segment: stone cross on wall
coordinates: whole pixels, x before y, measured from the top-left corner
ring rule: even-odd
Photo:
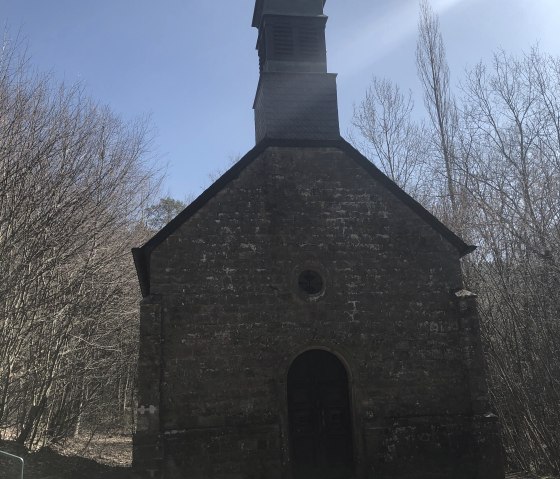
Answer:
[[[157,408],[155,406],[151,405],[147,407],[143,405],[139,407],[138,408],[137,410],[139,414],[143,415],[147,412],[151,413],[149,414],[154,414],[157,410]]]

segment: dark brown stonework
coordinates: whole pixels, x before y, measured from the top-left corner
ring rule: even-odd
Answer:
[[[134,252],[145,300],[141,303],[141,345],[138,430],[135,438],[134,465],[144,476],[171,479],[283,479],[302,477],[290,439],[287,380],[292,362],[307,350],[323,350],[332,353],[345,367],[348,381],[353,459],[352,474],[319,477],[358,478],[503,479],[499,426],[488,405],[475,296],[463,290],[459,258],[471,249],[343,142],[293,145],[272,142],[257,147],[148,244]],[[318,293],[308,294],[299,285],[302,271],[317,271],[324,281]]]

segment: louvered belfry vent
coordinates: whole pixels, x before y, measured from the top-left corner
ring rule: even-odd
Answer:
[[[321,52],[324,51],[321,39],[321,27],[317,25],[311,25],[300,22],[277,21],[272,24],[273,40],[271,60],[282,61],[300,61],[313,62],[317,63],[317,68],[326,61]],[[266,52],[260,51],[262,61],[262,54]]]
[[[305,25],[300,28],[298,35],[298,44],[302,57],[313,59],[319,54],[321,45],[320,43],[319,30],[315,26],[311,25]]]
[[[294,53],[294,42],[292,26],[286,22],[282,22],[273,26],[273,40],[274,56],[279,59],[284,58],[289,59],[293,57]]]
[[[307,18],[272,15],[268,15],[263,20],[263,24],[261,28],[257,47],[259,55],[261,71],[270,71],[319,72],[326,73],[326,50],[324,33],[326,17],[313,17]]]
[[[252,24],[259,29],[257,48],[259,56],[260,78],[254,105],[257,142],[265,138],[308,139],[340,139],[338,116],[336,81],[336,75],[327,73],[325,30],[327,19],[323,12],[324,0],[257,0]]]

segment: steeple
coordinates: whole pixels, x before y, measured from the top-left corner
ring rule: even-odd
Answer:
[[[340,139],[338,116],[336,84],[336,75],[327,73],[325,30],[327,18],[322,11],[326,0],[256,0],[253,18],[253,26],[259,29],[257,44],[260,67],[260,78],[254,103],[256,139],[257,143],[264,138],[285,139]]]

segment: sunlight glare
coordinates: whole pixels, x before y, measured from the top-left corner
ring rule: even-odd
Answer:
[[[371,69],[371,65],[392,52],[402,43],[412,36],[416,35],[418,22],[418,2],[403,2],[396,8],[381,16],[370,15],[362,19],[362,22],[353,29],[351,34],[333,45],[330,50],[330,64],[334,71],[345,72],[346,75],[355,75],[362,71]],[[437,15],[442,15],[466,0],[432,0],[432,6]]]

